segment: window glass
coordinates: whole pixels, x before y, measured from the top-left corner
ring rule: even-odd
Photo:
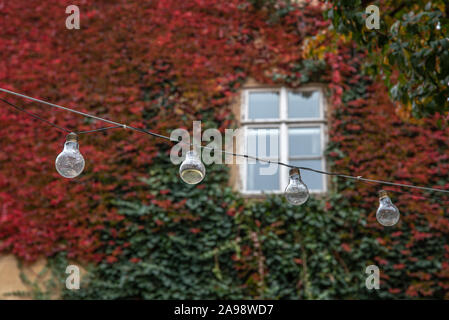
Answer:
[[[300,170],[302,180],[307,186],[309,190],[324,191],[323,181],[323,177],[321,174],[310,171]],[[289,162],[292,164],[292,165],[311,168],[317,170],[323,170],[322,165],[322,160],[293,160]]]
[[[248,120],[267,119],[275,119],[279,118],[279,92],[249,92],[248,111]]]
[[[302,92],[288,92],[288,118],[320,118],[320,91],[304,91]]]
[[[247,131],[247,154],[252,156],[256,156],[262,158],[279,158],[279,129],[273,128],[248,128]]]
[[[279,169],[278,165],[263,163],[258,162],[253,164],[249,163],[247,165],[247,191],[276,191],[280,189],[279,182]],[[265,168],[265,172],[263,171]]]
[[[308,127],[306,128],[289,128],[288,132],[289,146],[289,157],[315,156],[321,156],[321,131],[320,127]]]
[[[260,158],[269,158],[278,160],[279,156],[279,129],[275,128],[249,128],[247,131],[247,155],[256,156]],[[247,170],[247,191],[262,191],[266,190],[271,191],[279,190],[279,171],[277,165],[258,162],[252,159],[248,159]]]

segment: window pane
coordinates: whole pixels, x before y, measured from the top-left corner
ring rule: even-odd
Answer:
[[[279,190],[279,166],[272,164],[268,164],[258,162],[254,164],[247,164],[247,191],[275,191]]]
[[[278,158],[279,152],[279,129],[269,128],[251,128],[247,130],[247,154],[263,158]]]
[[[257,119],[275,119],[279,118],[279,92],[249,92],[248,119],[254,120]]]
[[[323,182],[323,178],[322,174],[304,170],[300,171],[303,182],[308,186],[309,190],[320,191],[324,191]],[[289,163],[296,166],[306,167],[311,168],[317,170],[323,170],[322,165],[322,160],[293,160]]]
[[[288,92],[288,118],[320,118],[320,91],[307,91],[305,92]]]
[[[314,156],[321,156],[321,131],[320,127],[311,127],[309,128],[289,128],[289,157]]]

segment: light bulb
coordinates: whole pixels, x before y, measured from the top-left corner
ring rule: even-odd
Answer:
[[[182,163],[179,170],[180,175],[182,180],[188,184],[196,184],[202,181],[205,176],[206,171],[204,165],[201,161],[198,155],[195,151],[188,151],[185,159]]]
[[[66,140],[63,151],[57,156],[55,163],[56,169],[60,175],[66,178],[74,178],[80,174],[84,170],[85,162],[83,157],[79,151],[78,137],[75,133],[71,133],[67,135]]]
[[[309,196],[309,192],[307,187],[301,179],[300,172],[298,168],[294,168],[289,170],[289,183],[285,190],[285,196],[288,202],[294,205],[302,205],[308,200]]]
[[[380,204],[376,214],[377,221],[384,226],[393,226],[399,221],[400,215],[398,208],[393,204],[388,196],[386,191],[382,190],[379,193],[379,200]]]

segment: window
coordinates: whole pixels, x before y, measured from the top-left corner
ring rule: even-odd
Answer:
[[[325,132],[326,128],[324,103],[321,90],[316,88],[310,88],[298,90],[281,89],[248,89],[243,92],[241,122],[246,140],[241,144],[245,153],[262,158],[285,162],[295,165],[321,170],[325,170],[325,159],[323,155],[325,144]],[[241,167],[241,184],[243,193],[251,194],[283,192],[288,183],[288,167],[273,165],[248,160]],[[302,170],[301,175],[310,192],[321,193],[327,190],[326,179],[324,175]]]

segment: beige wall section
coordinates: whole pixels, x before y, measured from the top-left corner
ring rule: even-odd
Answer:
[[[240,190],[239,184],[240,186],[239,166],[235,164],[230,164],[232,165],[228,165],[230,168],[228,184],[236,191]],[[232,102],[231,106],[231,110],[233,114],[235,121],[235,127],[236,129],[240,128],[240,115],[241,95],[241,91],[238,92]],[[235,140],[234,142],[234,152],[238,152],[237,151],[235,147]],[[235,163],[236,158],[234,158],[234,163]]]
[[[20,276],[21,270],[19,266],[17,258],[11,254],[6,255],[0,255],[0,300],[30,299],[32,297],[21,297],[4,295],[6,294],[18,291],[30,292],[31,288],[23,283]],[[34,263],[23,267],[22,266],[22,271],[31,282],[35,281],[38,274],[46,267],[46,262],[43,258]],[[48,280],[49,275],[48,275],[42,279],[42,282]],[[57,293],[51,298],[57,298]]]

